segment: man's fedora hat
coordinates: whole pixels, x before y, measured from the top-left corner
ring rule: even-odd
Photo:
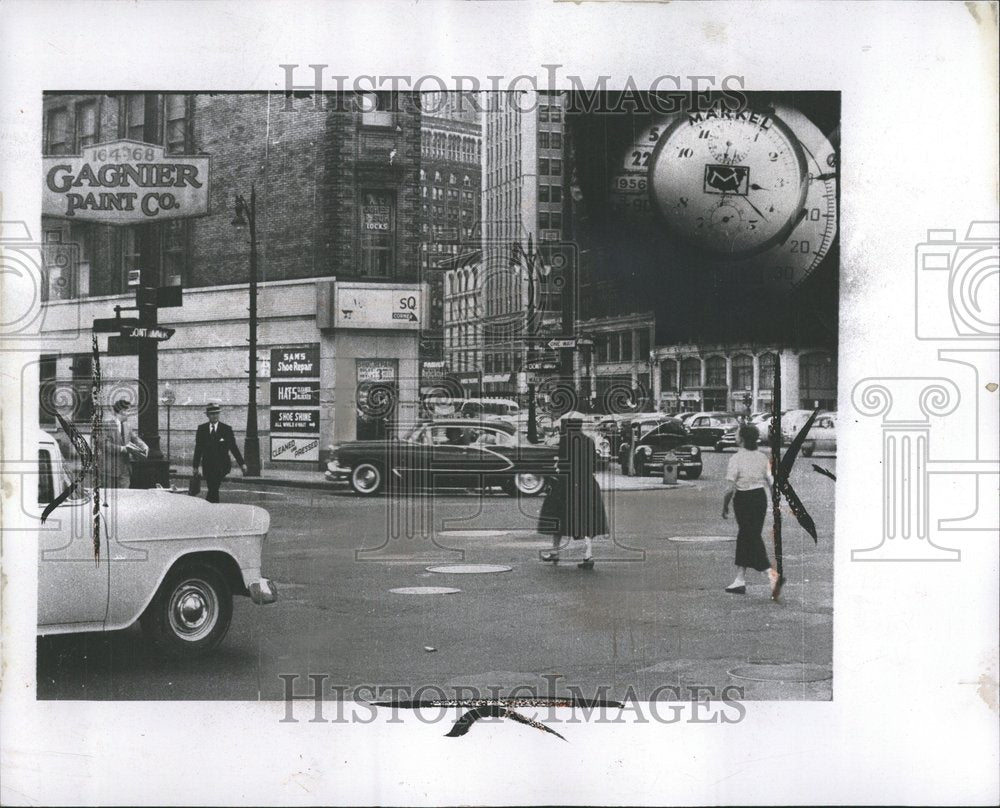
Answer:
[[[221,406],[217,403],[211,403],[206,406],[205,414],[216,414],[221,413]]]

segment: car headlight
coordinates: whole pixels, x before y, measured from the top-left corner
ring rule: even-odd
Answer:
[[[692,457],[696,457],[700,456],[700,449],[698,446],[695,446],[691,447],[690,452]]]

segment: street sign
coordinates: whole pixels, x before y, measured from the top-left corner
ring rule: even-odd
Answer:
[[[539,370],[543,371],[550,370],[558,370],[560,366],[559,362],[541,361],[534,361],[526,363],[529,370]]]
[[[124,326],[138,326],[140,321],[136,318],[117,318],[94,318],[92,329],[94,333],[101,333],[118,334]]]
[[[571,349],[577,347],[577,338],[573,337],[565,337],[563,338],[555,338],[550,340],[547,344],[550,349]]]
[[[126,325],[121,327],[120,336],[127,339],[165,341],[171,338],[175,332],[175,329],[154,326]]]

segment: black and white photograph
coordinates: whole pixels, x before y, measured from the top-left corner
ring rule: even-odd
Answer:
[[[76,75],[57,69],[54,45],[4,78],[3,225],[3,688],[4,803],[146,803],[591,804],[992,803],[997,795],[997,301],[996,95],[985,78],[939,55],[960,41],[996,67],[996,4],[827,4],[843,44],[880,60],[872,76],[802,29],[781,37],[766,21],[823,23],[818,3],[588,3],[288,4],[297,19],[282,21],[275,5],[83,3],[131,65],[99,65],[92,41]],[[960,133],[937,95],[917,114],[913,87],[890,91],[879,112],[877,72],[892,73],[893,17],[908,30],[941,27],[937,64],[917,44],[905,60],[969,81],[955,97],[980,100]],[[23,53],[68,4],[4,4]],[[210,53],[156,37],[180,7],[221,37]],[[961,742],[962,772],[920,794]],[[764,30],[774,66],[741,37]],[[873,747],[912,737],[920,755]],[[612,20],[637,48],[620,54]],[[143,45],[162,48],[159,66],[144,58]],[[40,726],[37,744],[11,728]],[[220,46],[245,31],[239,55]],[[52,727],[76,727],[71,744]],[[698,35],[710,57],[682,37]]]

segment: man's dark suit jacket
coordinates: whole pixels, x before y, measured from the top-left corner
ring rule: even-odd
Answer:
[[[231,471],[230,452],[236,460],[239,466],[244,465],[244,459],[236,444],[232,428],[228,425],[220,421],[216,426],[215,435],[210,435],[210,422],[201,423],[197,429],[193,465],[196,469],[201,466],[206,477],[211,476],[225,476]]]

